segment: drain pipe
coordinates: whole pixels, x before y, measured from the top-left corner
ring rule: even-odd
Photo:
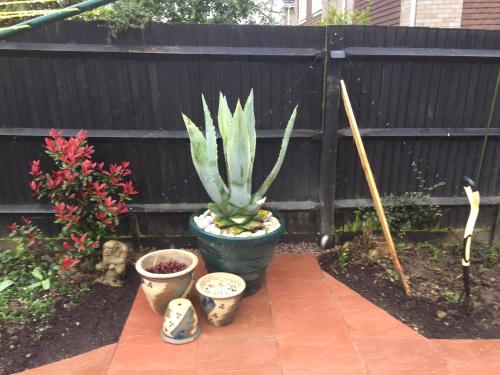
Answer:
[[[8,37],[46,24],[57,21],[83,13],[92,10],[96,8],[117,1],[115,0],[88,0],[58,10],[56,9],[48,14],[31,19],[11,26],[0,28],[0,41]]]

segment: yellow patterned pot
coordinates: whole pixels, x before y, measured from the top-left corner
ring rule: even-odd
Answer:
[[[164,321],[160,335],[163,340],[169,343],[176,344],[182,344],[190,342],[197,338],[200,332],[200,329],[197,316],[192,304],[188,299],[182,298],[177,298],[170,301],[165,312]]]
[[[233,321],[240,303],[244,291],[246,287],[245,281],[240,277],[233,274],[221,272],[217,272],[208,274],[200,278],[196,284],[196,288],[199,294],[200,299],[200,303],[204,312],[208,322],[213,326],[219,327],[228,325]]]
[[[148,302],[153,311],[163,316],[169,302],[176,298],[183,298],[187,296],[193,287],[195,278],[194,273],[195,269],[198,264],[198,257],[192,253],[185,250],[177,249],[166,249],[152,252],[145,255],[136,262],[136,270],[141,276],[142,281],[141,286],[144,292]],[[169,260],[174,260],[186,264],[187,268],[179,272],[167,274],[159,274],[148,272],[146,270],[163,261]]]

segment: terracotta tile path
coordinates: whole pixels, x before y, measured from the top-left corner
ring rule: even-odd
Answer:
[[[305,374],[309,375],[364,374],[402,375],[411,374],[471,374],[475,375],[500,374],[500,340],[428,340],[400,322],[321,270],[312,255],[278,255],[273,259],[266,284],[258,293],[243,300],[237,317],[231,326],[220,328],[210,327],[199,313],[202,331],[197,341],[179,346],[164,343],[159,336],[162,319],[150,310],[141,291],[138,293],[119,342],[78,356],[22,373],[27,374],[108,374],[113,375],[142,374],[185,374],[286,375]]]

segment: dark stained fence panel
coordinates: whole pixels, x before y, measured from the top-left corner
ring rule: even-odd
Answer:
[[[37,209],[29,192],[27,170],[29,161],[38,158],[47,163],[41,144],[48,129],[88,129],[98,159],[110,162],[129,160],[134,171],[133,178],[139,192],[132,210],[144,236],[161,237],[186,233],[187,212],[209,201],[192,166],[181,111],[202,126],[201,92],[205,95],[211,111],[216,112],[219,90],[227,94],[231,106],[254,89],[258,136],[257,154],[254,176],[255,189],[267,176],[278,155],[282,131],[295,105],[299,104],[299,114],[283,168],[268,194],[268,201],[286,212],[289,232],[295,235],[316,235],[320,225],[320,166],[324,133],[337,137],[334,205],[338,203],[334,221],[337,229],[352,218],[353,209],[366,204],[369,194],[342,108],[331,122],[327,121],[324,126],[335,126],[338,116],[338,130],[323,132],[323,54],[325,29],[321,27],[285,27],[213,25],[152,25],[113,36],[106,28],[84,23],[59,23],[15,37],[9,43],[43,43],[36,46],[25,44],[14,49],[8,43],[0,47],[0,164],[0,221],[28,212],[42,217],[47,211]],[[446,205],[443,226],[462,227],[466,218],[467,208],[452,199],[464,197],[461,176],[475,174],[499,61],[496,57],[471,59],[463,56],[432,58],[432,50],[427,56],[409,57],[365,55],[332,62],[346,83],[377,182],[383,195],[418,190],[418,185],[410,164],[415,162],[429,186],[442,181],[447,184],[432,192]],[[327,29],[329,50],[358,47],[453,49],[492,51],[500,49],[500,32],[479,30],[458,30],[365,26],[332,26]],[[491,135],[487,148],[480,188],[486,204],[480,224],[490,228],[497,209],[494,199],[500,190],[498,150],[500,146],[500,111],[495,111]],[[164,46],[163,53],[146,53],[151,46]],[[172,53],[171,46],[183,46],[187,54]],[[126,235],[130,224],[127,220],[120,230]],[[393,8],[386,3],[379,13]]]

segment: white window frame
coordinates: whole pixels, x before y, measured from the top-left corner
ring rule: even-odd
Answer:
[[[300,24],[306,21],[307,15],[307,0],[297,0],[298,6],[298,23]]]
[[[312,0],[311,11],[312,15],[316,15],[317,13],[321,12],[323,6],[322,4],[322,0]]]

